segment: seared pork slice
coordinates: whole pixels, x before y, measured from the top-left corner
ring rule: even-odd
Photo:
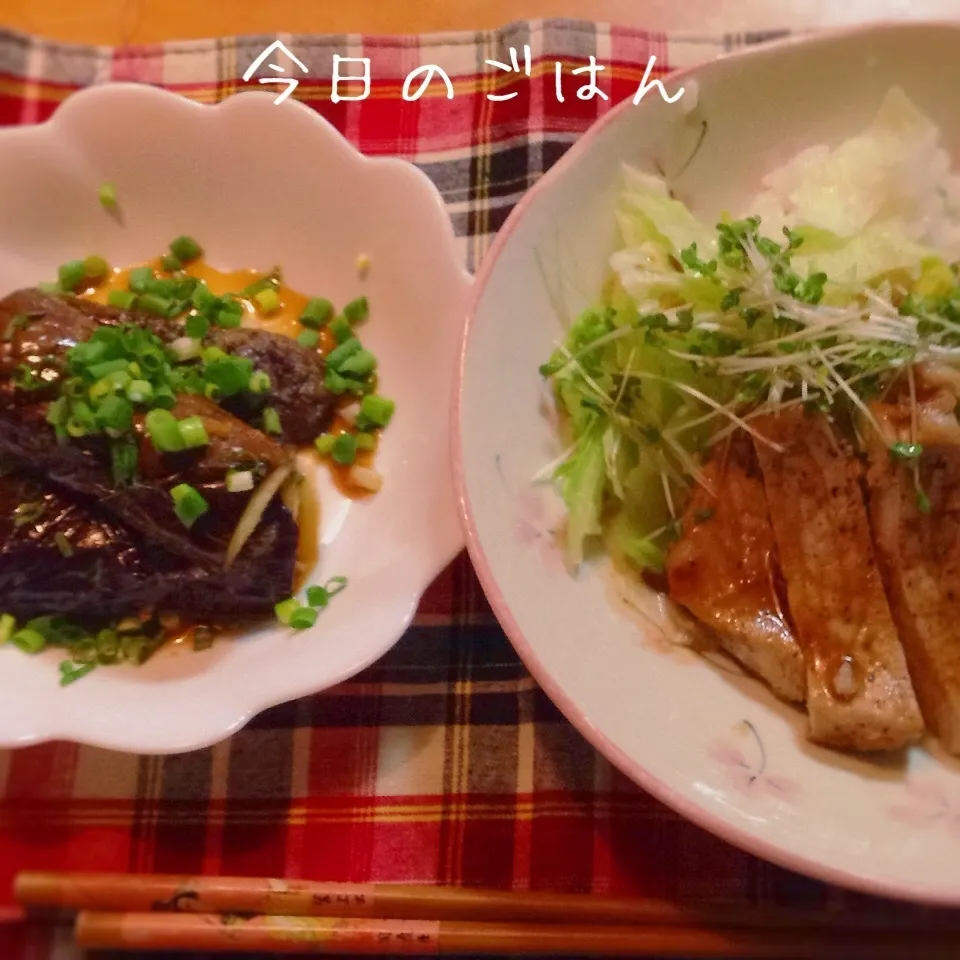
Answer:
[[[670,597],[711,628],[720,646],[751,672],[766,681],[777,695],[788,702],[804,700],[806,680],[803,656],[782,611],[777,594],[775,546],[762,479],[750,441],[740,438],[704,467],[704,487],[698,486],[692,495],[682,519],[682,536],[670,547],[666,567]]]
[[[786,583],[790,616],[806,663],[809,734],[812,741],[834,747],[867,751],[894,750],[917,740],[923,731],[923,722],[877,565],[856,461],[843,451],[826,418],[792,410],[754,420],[757,432],[782,449],[781,453],[762,441],[755,444],[764,480],[781,569]]]
[[[960,755],[960,447],[952,444],[926,445],[916,463],[893,460],[889,449],[891,442],[907,442],[912,435],[929,441],[931,432],[923,403],[919,405],[915,432],[911,427],[910,406],[875,405],[874,415],[889,433],[885,439],[869,431],[870,461],[868,480],[871,516],[879,561],[917,695],[926,721],[948,752]],[[919,510],[917,488],[929,499],[929,513]],[[939,413],[933,420],[941,426]]]

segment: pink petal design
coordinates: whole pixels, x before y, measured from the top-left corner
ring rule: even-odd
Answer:
[[[769,795],[788,802],[795,802],[802,793],[802,789],[797,781],[785,777],[773,776],[761,776],[758,781],[762,786],[764,792]]]
[[[893,805],[887,812],[892,819],[917,827],[928,827],[945,820],[952,832],[960,833],[960,811],[956,810],[955,798],[951,797],[943,784],[932,778],[909,781],[905,789],[907,797],[906,802]]]
[[[516,536],[519,541],[525,544],[530,544],[537,540],[541,537],[541,532],[539,528],[527,518],[521,516],[516,518],[515,525]]]
[[[802,793],[802,789],[797,781],[787,777],[767,773],[764,769],[750,762],[742,749],[736,744],[727,739],[717,738],[707,745],[707,755],[723,767],[727,779],[732,787],[742,793],[770,798],[789,803],[795,802]]]
[[[542,521],[544,518],[544,510],[543,497],[534,492],[526,489],[516,495],[516,504],[518,512],[534,521]]]
[[[727,767],[739,768],[749,770],[749,766],[742,751],[735,745],[726,740],[716,739],[709,744],[707,749],[708,755],[718,762]]]

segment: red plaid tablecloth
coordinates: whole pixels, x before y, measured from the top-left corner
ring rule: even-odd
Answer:
[[[433,584],[409,633],[380,664],[334,691],[271,709],[227,742],[199,752],[165,758],[126,756],[60,742],[0,754],[0,918],[0,957],[48,956],[51,939],[68,939],[20,923],[12,904],[11,879],[23,868],[242,874],[351,881],[390,881],[646,894],[688,902],[811,903],[837,910],[922,910],[878,903],[817,884],[755,860],[685,822],[634,787],[606,763],[555,710],[521,666],[487,606],[469,563],[463,556]],[[514,23],[496,31],[415,37],[281,36],[280,41],[309,69],[305,75],[279,52],[271,59],[302,79],[294,95],[322,113],[365,153],[398,155],[419,164],[445,196],[467,266],[474,269],[515,202],[599,115],[636,91],[650,57],[657,57],[653,75],[704,60],[761,36],[683,39],[579,21]],[[245,37],[114,50],[54,44],[0,31],[0,123],[41,122],[78,87],[115,80],[145,81],[209,103],[255,86],[266,65],[246,84],[241,75],[276,36]],[[333,55],[370,58],[371,92],[364,101],[330,101]],[[423,64],[436,64],[449,74],[455,97],[448,99],[439,78],[416,103],[401,100],[403,77]],[[597,80],[603,95],[581,100],[575,92],[588,78],[570,73],[593,57],[604,67]],[[484,65],[488,59],[510,64],[510,47],[518,51],[519,74]],[[531,70],[526,76],[523,46],[530,46]],[[555,95],[558,60],[564,101]],[[341,73],[359,72],[359,64],[342,64]]]

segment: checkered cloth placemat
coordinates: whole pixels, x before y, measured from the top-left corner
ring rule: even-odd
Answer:
[[[408,635],[378,665],[332,692],[271,709],[227,742],[191,754],[162,758],[127,756],[60,743],[0,754],[0,918],[0,956],[47,956],[51,933],[19,923],[12,907],[10,880],[23,868],[241,874],[353,881],[395,881],[646,894],[687,902],[812,903],[836,910],[911,910],[843,893],[757,861],[687,823],[639,791],[601,759],[551,705],[519,663],[482,596],[469,562],[461,556],[431,588]],[[685,39],[591,23],[557,20],[515,23],[494,31],[411,37],[347,36],[259,36],[121,49],[68,46],[0,32],[0,124],[32,123],[45,119],[77,87],[117,80],[144,81],[208,103],[255,86],[260,78],[295,77],[300,81],[293,95],[321,112],[364,152],[409,158],[429,174],[447,203],[466,264],[473,270],[516,201],[599,115],[636,91],[653,56],[651,79],[767,36]],[[333,56],[370,59],[370,96],[332,102]],[[402,100],[403,81],[418,66],[439,66],[449,78],[453,98],[437,73],[419,101]],[[283,43],[246,83],[242,75],[277,38]],[[596,57],[598,93],[587,99],[576,94],[589,80],[590,57]],[[338,95],[359,96],[363,86],[354,80],[337,88]],[[361,73],[363,63],[342,61],[340,74]]]

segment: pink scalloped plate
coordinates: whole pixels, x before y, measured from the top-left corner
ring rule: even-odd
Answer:
[[[143,667],[102,667],[68,688],[58,686],[58,656],[53,650],[30,658],[14,648],[0,649],[0,745],[10,747],[58,738],[144,754],[191,750],[225,738],[266,707],[326,689],[350,677],[383,655],[406,630],[423,591],[462,548],[449,461],[449,409],[464,308],[470,286],[442,200],[426,176],[406,161],[364,157],[318,114],[291,99],[277,106],[271,93],[247,92],[210,107],[146,86],[114,83],[73,94],[44,125],[0,130],[0,287],[4,292],[56,276],[57,264],[95,252],[120,266],[156,256],[180,233],[196,236],[214,268],[268,270],[279,263],[289,286],[342,303],[364,293],[371,307],[362,338],[379,359],[380,390],[398,403],[377,457],[385,485],[375,497],[353,502],[340,496],[325,470],[314,465],[320,505],[320,556],[310,582],[346,575],[350,583],[307,632],[268,627],[200,652],[165,649]],[[121,217],[109,217],[98,202],[98,187],[107,180],[115,185]],[[358,275],[357,258],[364,253],[371,262],[365,280]]]

